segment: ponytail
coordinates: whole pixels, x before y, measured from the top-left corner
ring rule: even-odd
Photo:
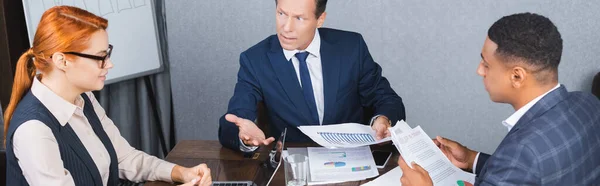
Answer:
[[[17,63],[12,91],[10,101],[8,106],[5,112],[4,119],[4,143],[6,140],[8,130],[12,116],[18,104],[21,100],[25,93],[29,91],[36,73],[35,65],[33,65],[33,59],[35,55],[33,50],[31,48],[21,55]]]

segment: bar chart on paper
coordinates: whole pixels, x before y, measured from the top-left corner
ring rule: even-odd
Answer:
[[[331,148],[345,148],[365,146],[384,142],[391,141],[389,137],[377,140],[375,132],[370,126],[356,123],[344,123],[342,124],[337,124],[318,126],[299,126],[298,128],[306,135],[321,146]]]
[[[371,134],[365,133],[346,133],[324,132],[318,132],[319,135],[325,140],[330,143],[335,144],[360,144],[376,142],[375,141]]]

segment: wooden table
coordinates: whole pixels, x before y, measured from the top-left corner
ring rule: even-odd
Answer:
[[[185,140],[179,142],[167,156],[165,160],[184,166],[189,167],[197,165],[201,163],[206,163],[210,169],[213,181],[242,181],[255,180],[255,176],[259,175],[266,177],[267,175],[261,170],[260,165],[268,158],[268,154],[270,147],[267,148],[263,147],[258,150],[255,159],[249,158],[244,158],[243,154],[223,147],[218,141],[189,140]],[[385,168],[379,170],[380,175],[383,174],[397,166],[396,160],[398,159],[398,154],[391,142],[383,145],[374,145],[370,147],[374,150],[381,150],[394,151],[395,153],[388,163]],[[285,177],[282,166],[276,173],[274,180],[270,185],[279,186],[285,185]],[[339,183],[329,185],[344,186],[357,186],[372,180],[371,179],[360,181]],[[299,144],[286,143],[286,147],[300,147],[317,146],[319,145],[309,143]],[[147,182],[145,186],[170,186],[175,184],[160,182]]]

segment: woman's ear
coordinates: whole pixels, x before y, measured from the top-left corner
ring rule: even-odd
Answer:
[[[65,54],[60,52],[56,52],[51,56],[52,62],[52,63],[54,66],[54,67],[63,71],[65,71],[67,67],[67,60]]]

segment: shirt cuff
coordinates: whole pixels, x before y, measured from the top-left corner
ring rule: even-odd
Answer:
[[[476,173],[476,169],[478,160],[480,153],[481,152],[478,152],[475,158],[472,169],[472,173],[474,174]]]
[[[240,143],[239,147],[242,152],[252,152],[256,150],[257,148],[258,150],[258,146],[246,146],[242,140],[240,139],[239,138]]]
[[[165,161],[164,161],[160,163],[156,170],[157,180],[161,180],[167,182],[173,183],[171,175],[174,167],[175,167],[175,164]]]

